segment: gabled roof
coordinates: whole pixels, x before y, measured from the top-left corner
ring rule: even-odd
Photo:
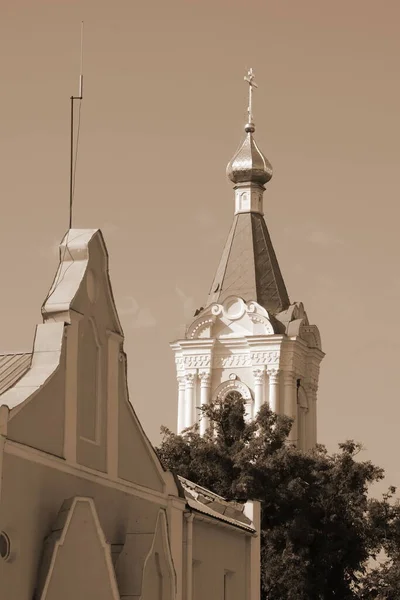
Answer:
[[[0,395],[7,391],[10,388],[29,370],[31,364],[32,354],[30,353],[8,353],[6,354],[0,354]]]
[[[178,480],[182,487],[186,501],[190,508],[196,511],[209,516],[226,522],[234,526],[245,530],[254,533],[255,529],[252,522],[244,513],[244,504],[227,500],[203,487],[192,482],[185,478],[178,476]]]
[[[290,303],[286,288],[264,218],[261,214],[252,212],[236,214],[227,240],[217,272],[214,279],[207,301],[207,306],[215,302],[222,303],[229,296],[238,296],[247,301],[255,301],[272,314],[276,314],[288,308]]]

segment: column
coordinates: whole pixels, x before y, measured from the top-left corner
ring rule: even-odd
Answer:
[[[307,449],[311,448],[315,446],[317,442],[317,391],[318,387],[315,381],[310,381],[305,384],[305,389],[307,394],[308,406],[308,414],[306,415],[306,419],[305,448]]]
[[[184,428],[185,424],[185,377],[184,376],[177,376],[178,384],[178,415],[177,432],[179,435]]]
[[[191,426],[195,423],[194,406],[194,386],[196,377],[196,373],[189,373],[185,375],[185,422],[184,427],[186,428]]]
[[[283,372],[284,394],[284,414],[294,419],[290,433],[288,438],[290,442],[296,444],[298,437],[297,403],[297,379],[295,373],[291,372]]]
[[[261,407],[264,402],[264,391],[265,373],[265,369],[258,368],[253,369],[254,383],[254,396],[255,400],[254,405],[254,411],[253,418],[256,417]]]
[[[206,406],[209,404],[210,398],[211,374],[212,373],[204,371],[199,373],[200,383],[200,407]],[[209,424],[209,420],[207,416],[200,411],[199,413],[200,423],[200,435],[204,435]]]
[[[269,402],[270,408],[273,412],[277,413],[279,409],[279,369],[268,369],[269,383]]]

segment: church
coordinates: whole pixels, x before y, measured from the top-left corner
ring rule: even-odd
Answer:
[[[198,422],[202,434],[207,428],[207,419],[202,417],[201,407],[212,401],[223,400],[233,393],[240,394],[245,403],[247,418],[253,418],[263,403],[267,402],[275,413],[289,415],[294,421],[289,440],[302,450],[313,448],[317,442],[317,394],[320,364],[324,356],[318,327],[310,324],[302,302],[291,303],[264,218],[263,197],[265,186],[272,177],[272,166],[259,148],[254,138],[255,127],[252,112],[252,90],[254,85],[254,75],[251,69],[247,78],[250,95],[245,139],[227,167],[227,176],[234,185],[234,218],[205,306],[198,310],[186,331],[185,338],[170,344],[175,356],[178,384],[178,433]]]
[[[251,498],[246,503],[231,502],[163,468],[136,415],[134,398],[129,398],[124,335],[114,302],[104,238],[99,230],[69,229],[60,245],[59,264],[51,287],[42,305],[42,323],[37,325],[32,351],[18,354],[0,354],[0,596],[6,600],[129,600],[260,600],[260,504]],[[234,220],[205,306],[198,310],[183,339],[172,343],[178,378],[178,433],[198,422],[202,434],[208,426],[199,409],[206,404],[238,392],[245,400],[248,419],[253,418],[263,403],[295,418],[291,441],[305,449],[316,444],[316,399],[319,365],[323,357],[318,329],[309,323],[302,303],[290,303],[263,215],[263,192],[273,170],[255,142],[251,105],[253,74],[249,72],[249,116],[243,143],[228,166],[228,176],[235,186]]]

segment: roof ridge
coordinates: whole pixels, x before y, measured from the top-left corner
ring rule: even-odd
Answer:
[[[270,264],[270,268],[276,293],[277,293],[279,302],[281,306],[277,312],[279,312],[284,309],[286,304],[290,306],[290,301],[286,287],[279,265],[276,255],[268,229],[265,219],[262,215],[259,215],[259,220],[261,227],[261,233],[265,247],[266,248]],[[256,290],[258,295],[257,276],[256,278]],[[254,229],[253,231],[253,244],[254,242]],[[269,290],[272,286],[271,284],[268,286]],[[253,213],[254,217],[257,216]]]

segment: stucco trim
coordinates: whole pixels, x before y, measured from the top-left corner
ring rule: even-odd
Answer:
[[[1,404],[6,405],[10,408],[9,421],[18,414],[30,400],[34,398],[37,392],[52,378],[59,368],[61,358],[65,343],[64,340],[64,323],[60,322],[56,323],[37,324],[34,341],[31,366],[27,372],[10,388],[0,397]]]
[[[165,507],[167,506],[167,494],[163,493],[120,479],[112,479],[108,477],[106,473],[93,470],[85,466],[79,464],[73,465],[67,463],[63,459],[17,442],[7,439],[5,445],[4,451],[11,455],[42,465],[46,467],[53,468],[76,477],[80,477],[97,484],[103,485],[146,500]]]
[[[88,274],[90,261],[90,246],[97,238],[101,246],[103,254],[103,273],[106,283],[105,289],[109,300],[116,332],[123,337],[123,332],[116,308],[109,275],[109,257],[103,235],[99,229],[69,229],[65,235],[60,245],[59,252],[59,265],[50,290],[42,306],[42,314],[45,322],[51,319],[71,323],[71,317],[70,312],[74,310],[74,300]]]
[[[232,391],[236,391],[240,393],[245,401],[252,401],[252,394],[250,388],[244,383],[238,379],[228,379],[220,384],[213,392],[213,401],[222,400],[226,397],[226,395]]]
[[[170,590],[171,594],[171,599],[175,598],[176,592],[176,573],[173,562],[168,532],[167,519],[166,513],[164,509],[160,509],[157,518],[155,530],[151,547],[144,561],[142,573],[142,580],[143,582],[147,564],[154,552],[154,548],[159,530],[161,531],[161,535],[164,554],[171,576],[171,586]]]
[[[86,503],[89,505],[99,540],[104,552],[113,598],[115,600],[120,600],[120,597],[114,569],[112,562],[110,545],[106,541],[96,510],[95,504],[92,498],[82,497],[77,496],[73,500],[67,518],[60,537],[55,543],[52,555],[50,566],[46,578],[43,591],[40,597],[41,600],[46,600],[49,587],[60,547],[64,544],[75,509],[78,503]]]

